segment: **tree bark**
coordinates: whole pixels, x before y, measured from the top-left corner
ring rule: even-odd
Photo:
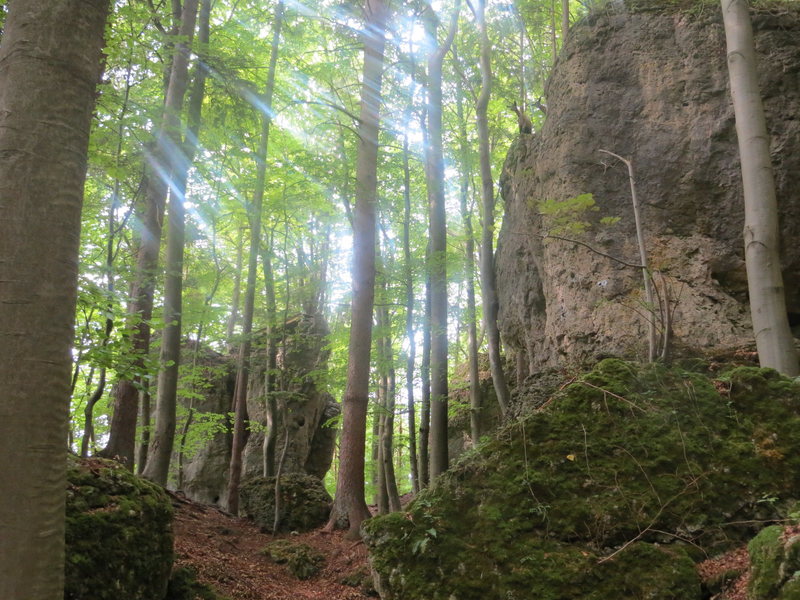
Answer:
[[[152,311],[155,287],[159,269],[159,255],[168,187],[167,177],[161,171],[169,171],[169,145],[164,143],[165,130],[169,125],[169,113],[180,113],[188,81],[187,64],[174,69],[175,56],[165,70],[165,106],[161,125],[157,133],[155,146],[149,155],[144,184],[145,194],[145,207],[140,217],[141,227],[134,280],[131,285],[128,321],[134,332],[131,339],[132,353],[134,357],[131,374],[123,377],[118,381],[109,433],[109,441],[102,454],[109,457],[117,457],[133,469],[136,438],[136,427],[139,399],[144,393],[145,381],[140,375],[145,371],[150,348]],[[173,16],[174,22],[172,36],[180,34],[179,26],[181,15],[180,10]],[[175,52],[180,52],[180,47],[169,43]],[[140,456],[140,470],[144,469]],[[176,80],[183,74],[183,80]]]
[[[276,7],[273,30],[270,61],[264,97],[264,107],[261,114],[262,128],[258,151],[256,155],[257,168],[256,181],[253,203],[250,212],[251,238],[244,308],[242,318],[242,334],[237,363],[237,374],[234,401],[235,412],[231,458],[229,469],[227,508],[234,515],[238,514],[239,504],[239,488],[242,466],[242,454],[247,438],[245,423],[247,416],[247,394],[252,343],[252,331],[258,261],[261,241],[262,206],[265,189],[266,162],[272,113],[272,100],[280,36],[283,17],[284,4],[281,0]]]
[[[486,0],[478,0],[476,16],[480,33],[480,53],[481,91],[476,106],[476,116],[478,132],[482,207],[483,217],[481,237],[480,271],[483,300],[483,313],[484,327],[487,335],[490,370],[498,401],[503,417],[507,414],[510,401],[510,394],[503,368],[500,350],[500,334],[497,324],[498,304],[494,262],[494,219],[495,201],[491,166],[490,143],[488,120],[488,107],[493,79],[491,68],[491,45],[488,35],[485,14]]]
[[[170,183],[165,283],[164,288],[164,323],[157,390],[155,428],[150,445],[148,461],[143,473],[144,477],[162,486],[166,486],[174,441],[176,425],[177,390],[181,344],[183,259],[185,234],[185,210],[184,205],[188,172],[190,160],[182,141],[180,110],[188,83],[188,67],[190,48],[194,32],[199,0],[186,0],[183,9],[180,35],[181,41],[176,44],[165,112],[165,126],[158,139],[159,155],[166,157]]]
[[[431,340],[430,313],[431,302],[430,277],[428,276],[425,283],[425,297],[422,356],[420,368],[421,388],[421,403],[419,433],[419,467],[420,487],[425,488],[430,484],[429,454],[430,432],[430,399],[431,395],[430,374]]]
[[[90,128],[96,85],[99,81],[104,28],[110,4],[107,0],[10,0],[0,50],[0,304],[4,313],[0,328],[0,381],[4,382],[0,409],[0,481],[4,482],[0,503],[0,598],[12,600],[53,600],[63,598],[64,530],[69,385],[75,312],[80,218]]]
[[[364,56],[356,179],[356,201],[354,210],[353,271],[352,319],[349,344],[347,381],[343,403],[343,430],[340,444],[339,469],[336,494],[327,529],[349,525],[349,537],[360,537],[359,529],[361,524],[369,515],[364,496],[364,461],[374,298],[377,184],[378,133],[386,23],[388,10],[383,0],[365,0],[366,25],[363,32]]]
[[[773,368],[786,375],[795,376],[799,373],[798,359],[788,321],[780,262],[778,210],[769,146],[770,142],[758,82],[758,73],[748,3],[744,0],[721,0],[727,43],[728,63],[741,162],[745,210],[744,242],[751,315],[760,365]]]
[[[233,339],[236,325],[239,317],[239,310],[241,286],[241,273],[243,266],[243,257],[244,243],[243,236],[245,228],[240,226],[237,241],[237,251],[235,267],[233,293],[231,303],[231,310],[226,327],[226,341],[230,353],[233,352],[236,346]]]
[[[442,130],[442,69],[443,61],[455,35],[460,2],[456,2],[446,40],[440,45],[436,37],[436,16],[430,4],[425,7],[426,30],[431,48],[428,58],[428,144],[426,148],[426,173],[428,188],[430,236],[431,251],[428,264],[431,280],[431,402],[430,477],[432,482],[448,468],[448,426],[447,422],[448,400],[448,341],[447,337],[448,313],[446,262],[447,229],[446,224]]]
[[[464,117],[461,84],[459,79],[457,86],[457,114],[459,126],[461,159],[460,205],[461,215],[465,230],[466,243],[465,248],[465,276],[467,291],[467,308],[466,317],[468,332],[468,357],[470,384],[470,427],[473,444],[477,443],[481,435],[481,415],[482,407],[480,391],[478,349],[477,320],[475,289],[475,243],[472,222],[472,215],[468,207],[470,172],[469,158],[470,152],[467,134],[466,122]]]
[[[409,162],[409,140],[408,132],[413,101],[413,92],[406,113],[403,141],[403,193],[404,203],[403,236],[404,270],[406,298],[406,336],[409,346],[406,364],[406,389],[408,413],[409,443],[409,458],[413,493],[420,491],[417,446],[416,423],[416,413],[414,389],[414,374],[416,358],[416,346],[414,320],[414,309],[415,305],[413,268],[410,243],[411,203],[411,172]]]

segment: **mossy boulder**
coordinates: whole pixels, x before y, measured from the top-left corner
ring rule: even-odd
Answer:
[[[332,500],[321,480],[313,476],[300,473],[292,473],[281,476],[281,515],[278,530],[304,532],[317,528],[326,522],[330,512]],[[275,513],[275,478],[250,477],[243,482],[240,489],[241,507],[245,514],[252,519],[265,531],[272,532]]]
[[[165,600],[228,600],[219,595],[209,586],[197,580],[197,572],[192,567],[180,567],[173,570],[169,582]]]
[[[264,548],[263,553],[270,557],[276,563],[286,565],[291,573],[300,580],[308,579],[316,575],[324,566],[326,561],[323,554],[306,544],[293,542],[289,540],[276,540]]]
[[[753,522],[781,518],[794,503],[800,482],[800,416],[800,386],[769,369],[739,368],[714,378],[701,372],[653,365],[639,366],[611,358],[600,363],[592,372],[560,391],[542,408],[503,429],[469,453],[404,512],[366,521],[363,529],[378,589],[383,599],[422,600],[469,600],[483,598],[536,598],[540,600],[598,599],[612,597],[691,600],[702,598],[701,584],[692,562],[728,549],[755,535]]]
[[[761,531],[748,545],[751,562],[751,574],[749,588],[750,597],[754,600],[800,600],[800,530],[796,527],[785,528],[780,526],[770,526]]]
[[[71,460],[68,469],[66,520],[66,563],[65,600],[159,600],[165,596],[173,560],[172,506],[168,495],[159,487],[134,475],[117,462],[98,459]]]

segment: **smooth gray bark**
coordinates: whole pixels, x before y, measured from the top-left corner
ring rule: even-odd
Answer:
[[[796,376],[799,371],[797,354],[788,321],[780,259],[778,210],[770,151],[770,142],[759,88],[756,56],[748,5],[745,0],[721,0],[727,43],[728,64],[741,162],[745,210],[744,242],[751,315],[760,365],[773,368],[786,375]]]
[[[96,86],[100,79],[103,34],[110,3],[106,0],[10,0],[0,50],[0,305],[3,315],[0,324],[0,480],[4,489],[0,497],[0,597],[4,600],[58,600],[63,599],[66,472],[68,413],[77,282],[80,220],[90,129]]]

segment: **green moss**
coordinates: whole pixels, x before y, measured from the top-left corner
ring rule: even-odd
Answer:
[[[324,567],[325,561],[324,555],[306,544],[293,542],[289,540],[276,540],[264,548],[262,552],[279,564],[286,564],[290,572],[300,580],[308,579],[314,576]]]
[[[792,506],[800,486],[800,463],[791,448],[800,447],[800,386],[768,369],[735,369],[716,381],[699,371],[653,365],[642,367],[610,358],[552,399],[546,408],[506,427],[453,467],[433,489],[420,494],[407,513],[375,518],[365,524],[364,533],[384,599],[423,600],[510,597],[560,600],[616,597],[669,599],[699,597],[700,585],[691,561],[726,550],[755,534],[752,522],[779,518]],[[611,560],[602,560],[620,547],[626,548]]]
[[[332,500],[320,479],[310,475],[295,473],[281,476],[281,517],[278,529],[282,531],[292,531],[305,532],[318,527],[326,522],[330,512]],[[275,478],[251,477],[244,481],[240,490],[242,510],[264,530],[272,533],[275,513],[274,501],[275,495]]]
[[[68,468],[66,523],[66,563],[65,600],[152,600],[164,597],[173,559],[172,506],[169,498],[161,488],[135,476],[116,462],[93,459],[86,461],[73,461]]]
[[[794,530],[785,532],[782,526],[770,526],[761,531],[748,545],[752,568],[749,589],[752,600],[800,600],[800,538]]]
[[[195,570],[189,567],[182,567],[174,570],[170,578],[166,595],[165,600],[226,600],[226,598],[218,595],[212,588],[207,585],[197,581],[197,574]]]

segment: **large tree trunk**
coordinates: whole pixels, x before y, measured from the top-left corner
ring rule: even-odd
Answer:
[[[770,152],[770,143],[760,93],[754,43],[747,1],[743,0],[721,0],[727,41],[728,63],[741,161],[745,209],[744,241],[749,294],[754,333],[761,366],[773,368],[786,375],[794,376],[798,375],[798,359],[787,317],[784,288],[780,265],[778,211]]]
[[[256,184],[253,203],[249,212],[251,228],[251,238],[244,308],[242,318],[242,334],[237,363],[237,374],[234,399],[234,407],[235,415],[228,485],[227,508],[234,515],[238,514],[239,504],[239,488],[242,466],[242,454],[247,438],[245,423],[247,416],[247,394],[252,343],[252,330],[258,262],[261,240],[262,207],[265,188],[266,162],[270,129],[273,91],[284,5],[282,1],[276,5],[270,61],[263,103],[266,108],[261,115],[262,129],[258,151],[256,157],[257,165]]]
[[[76,294],[80,219],[90,127],[96,86],[99,80],[104,27],[110,3],[106,0],[10,0],[0,51],[0,304],[4,313],[0,326],[0,378],[4,389],[0,405],[0,480],[4,483],[0,503],[0,598],[11,600],[54,600],[63,598],[64,526],[69,390]]]
[[[347,381],[343,403],[343,427],[341,439],[336,494],[327,529],[349,525],[349,537],[358,537],[360,525],[369,515],[364,496],[364,462],[374,299],[378,146],[379,118],[387,10],[383,0],[365,0],[366,22],[363,35],[365,48],[361,100],[356,178],[357,182],[354,213],[353,267],[352,282],[353,290],[351,327],[349,344]]]
[[[448,309],[446,263],[446,248],[447,242],[442,131],[442,70],[443,60],[452,42],[456,29],[460,2],[456,3],[446,41],[439,45],[436,38],[436,16],[430,4],[426,5],[426,31],[432,48],[428,60],[428,144],[426,148],[426,173],[428,188],[430,235],[429,271],[431,280],[431,388],[430,475],[431,481],[448,469],[448,386],[447,357],[448,351],[447,328]]]
[[[183,10],[180,34],[182,41],[176,44],[165,113],[165,126],[159,137],[158,145],[162,150],[159,154],[167,157],[168,171],[171,175],[168,211],[168,224],[164,295],[164,321],[157,391],[155,428],[151,441],[147,464],[143,473],[144,477],[161,485],[166,485],[174,440],[176,424],[177,387],[180,362],[182,319],[182,288],[185,229],[185,210],[184,205],[187,179],[190,163],[182,140],[181,129],[180,107],[188,84],[188,62],[197,14],[198,0],[186,0]]]
[[[507,413],[511,398],[503,369],[500,351],[500,335],[497,323],[498,306],[496,280],[494,266],[494,220],[495,200],[491,166],[490,143],[487,113],[493,78],[491,68],[491,47],[488,35],[485,16],[486,0],[478,0],[476,13],[480,34],[480,66],[482,82],[481,90],[476,106],[476,116],[478,131],[481,184],[481,193],[483,212],[480,261],[481,283],[483,298],[484,327],[487,335],[490,370],[499,405],[504,417]]]

